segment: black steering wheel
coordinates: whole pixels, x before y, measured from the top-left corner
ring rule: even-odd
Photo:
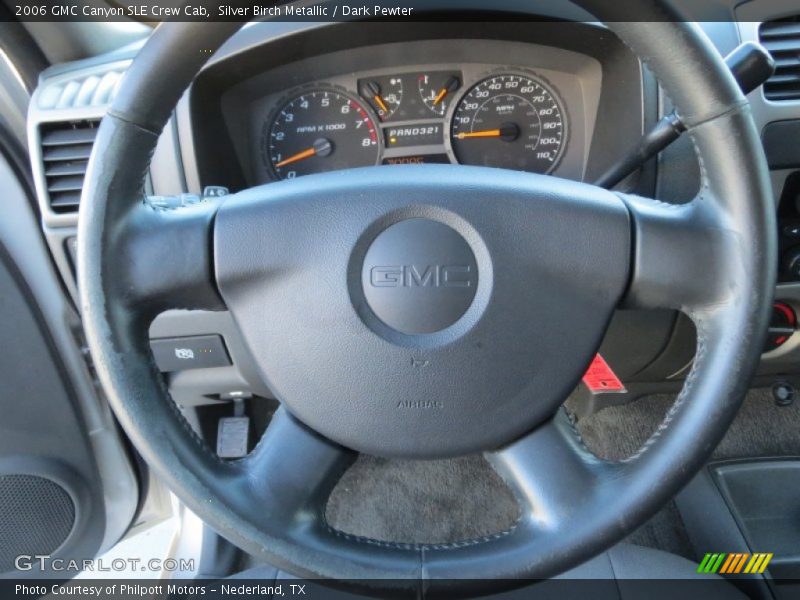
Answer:
[[[249,189],[219,203],[171,211],[154,210],[142,201],[144,177],[159,134],[177,102],[209,54],[238,28],[233,24],[166,24],[157,29],[130,68],[96,139],[81,203],[78,242],[79,281],[85,329],[99,375],[120,423],[144,458],[195,513],[242,548],[296,575],[403,585],[399,580],[449,581],[537,578],[555,575],[610,547],[656,512],[699,470],[732,421],[760,356],[775,282],[776,249],[774,211],[767,168],[748,105],[719,55],[697,25],[676,20],[663,0],[641,0],[632,15],[630,3],[579,0],[648,63],[679,111],[701,159],[702,189],[690,204],[670,205],[547,176],[463,166],[376,167],[311,176]],[[506,532],[453,544],[411,545],[356,538],[331,529],[324,520],[324,501],[358,451],[390,457],[433,458],[481,451],[517,495],[522,517]],[[698,337],[695,362],[680,395],[659,429],[636,455],[621,463],[602,462],[585,449],[560,406],[595,354],[613,311],[619,306],[680,309],[694,320]],[[267,383],[284,405],[251,455],[238,461],[222,461],[194,434],[171,401],[148,348],[148,323],[167,308],[230,310]]]

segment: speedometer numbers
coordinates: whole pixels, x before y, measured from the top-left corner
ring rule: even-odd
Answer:
[[[551,173],[560,159],[565,145],[567,130],[565,116],[558,96],[542,81],[526,75],[500,74],[482,80],[468,91],[458,104],[453,115],[451,130],[452,149],[459,163],[503,168],[541,173]]]
[[[265,161],[277,178],[286,179],[313,173],[377,164],[380,148],[378,128],[363,106],[354,97],[338,91],[323,89],[305,91],[288,101],[275,113],[262,137],[262,154]]]

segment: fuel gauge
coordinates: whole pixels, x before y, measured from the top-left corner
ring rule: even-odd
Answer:
[[[362,96],[373,108],[381,121],[386,121],[400,108],[403,97],[403,82],[401,76],[385,76],[361,80],[359,83],[359,91]]]

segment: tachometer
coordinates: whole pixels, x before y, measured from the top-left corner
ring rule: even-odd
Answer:
[[[285,179],[319,172],[373,165],[377,163],[380,149],[378,128],[372,118],[358,100],[346,93],[327,89],[318,89],[304,92],[285,103],[275,114],[262,136],[262,151],[264,160],[278,178]]]
[[[548,173],[554,169],[561,157],[566,142],[567,124],[560,100],[552,89],[542,81],[526,75],[512,74],[501,74],[482,80],[466,93],[457,106],[452,120],[451,133],[452,147],[458,161],[463,164],[497,167],[541,173]]]

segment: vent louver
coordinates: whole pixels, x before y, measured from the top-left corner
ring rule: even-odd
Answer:
[[[792,17],[764,22],[759,29],[759,35],[762,45],[769,51],[776,63],[776,72],[764,85],[764,94],[767,99],[774,101],[800,100],[800,15]]]
[[[49,203],[53,211],[59,213],[77,212],[88,161],[96,135],[99,121],[78,121],[72,122],[44,125],[41,132],[42,159]]]
[[[88,74],[70,76],[48,84],[40,90],[38,103],[39,107],[43,109],[63,109],[105,106],[111,103],[118,89],[124,74],[124,67],[120,67],[104,72],[95,72]]]

